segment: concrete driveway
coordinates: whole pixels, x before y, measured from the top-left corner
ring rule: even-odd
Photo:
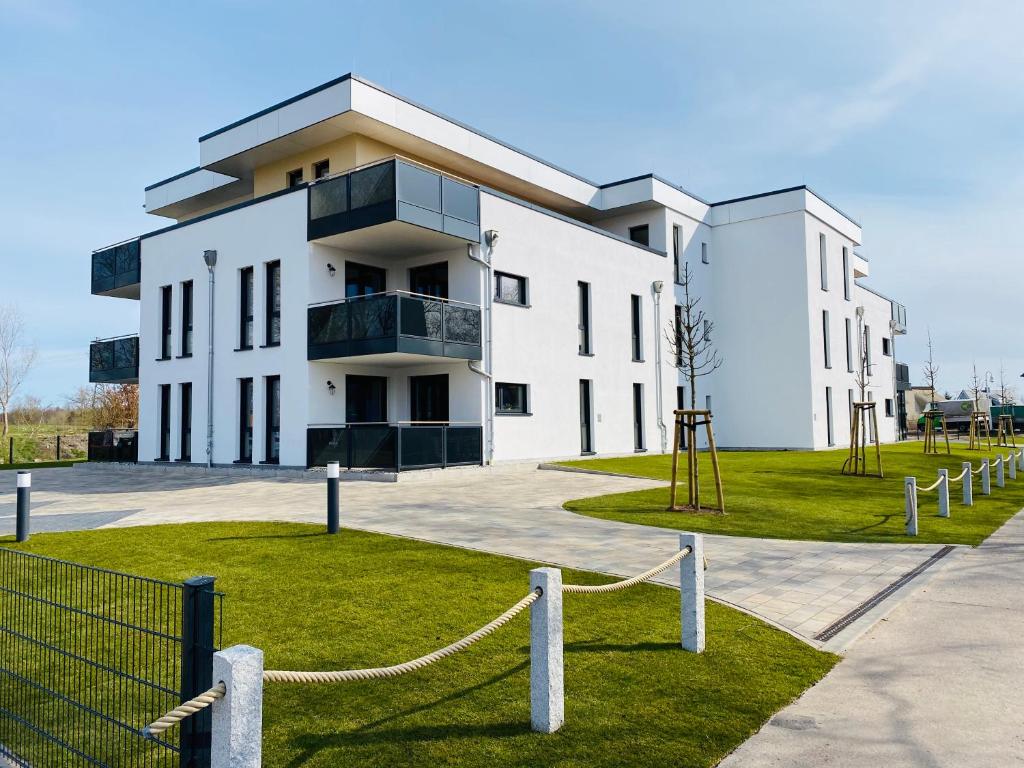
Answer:
[[[677,531],[588,518],[564,511],[561,504],[570,499],[655,487],[662,483],[648,480],[542,470],[519,464],[408,474],[399,483],[347,482],[342,485],[342,524],[347,527],[402,536],[622,576],[631,576],[656,564],[677,551]],[[935,545],[835,544],[706,535],[706,551],[710,561],[706,584],[710,596],[763,618],[818,646],[825,641],[814,639],[832,626],[826,648],[841,650],[894,605],[905,590],[891,587],[905,574],[931,564],[941,548]],[[33,473],[33,531],[50,531],[187,522],[260,520],[318,522],[325,521],[324,482],[244,475],[216,476],[174,468],[92,468],[38,470]],[[0,496],[0,535],[14,532],[14,475]],[[895,594],[869,611],[871,598],[888,589]],[[677,574],[668,572],[657,580],[675,585]],[[834,625],[849,622],[851,616],[860,618],[838,633]]]

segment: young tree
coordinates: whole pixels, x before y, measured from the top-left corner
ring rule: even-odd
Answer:
[[[980,394],[983,390],[982,385],[982,380],[979,378],[977,370],[976,363],[972,363],[972,375],[970,391],[974,402],[974,408],[975,412],[978,412],[980,408]]]
[[[929,407],[934,409],[936,400],[936,384],[939,371],[939,367],[934,360],[934,352],[932,339],[929,328],[927,337],[928,357],[923,369],[924,378],[928,385],[931,395],[931,400]]]
[[[854,381],[859,391],[859,401],[864,402],[867,398],[867,390],[870,384],[871,370],[867,335],[864,325],[862,313],[858,310],[857,324],[858,332],[858,365],[854,373]]]
[[[13,400],[36,360],[36,348],[25,339],[25,322],[20,310],[13,305],[0,305],[0,415],[2,415],[2,436],[6,437],[9,430],[9,413]]]
[[[689,383],[690,405],[691,409],[696,409],[697,395],[697,378],[708,375],[721,366],[722,361],[712,343],[711,336],[714,324],[700,307],[701,298],[691,294],[692,271],[688,263],[684,265],[681,283],[684,294],[683,304],[678,305],[675,321],[670,322],[666,335],[670,354],[674,362],[673,367],[677,368],[686,376]]]

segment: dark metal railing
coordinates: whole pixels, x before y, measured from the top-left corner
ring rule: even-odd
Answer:
[[[404,352],[479,360],[481,349],[481,309],[476,305],[404,292],[389,292],[350,298],[336,302],[311,306],[308,310],[308,360],[392,352]]]
[[[92,294],[101,294],[140,283],[141,267],[141,239],[135,238],[93,252],[91,274]]]
[[[324,466],[333,460],[350,469],[389,469],[397,471],[412,469],[481,464],[483,459],[482,446],[482,427],[478,424],[432,423],[389,424],[385,423],[354,423],[350,424],[310,426],[307,430],[307,467]]]
[[[137,381],[139,366],[139,338],[136,334],[93,341],[90,345],[89,368],[89,382],[94,383],[123,383]]]
[[[215,635],[222,624],[222,595],[213,591],[213,580],[207,577],[179,585],[0,547],[0,765],[6,760],[22,766],[152,766],[156,768],[209,765],[209,718],[192,721],[187,728],[152,739],[143,738],[142,727],[188,698],[211,677]]]
[[[308,193],[308,239],[313,240],[397,220],[473,242],[480,242],[479,189],[435,170],[403,159],[392,158],[317,181],[310,185]]]

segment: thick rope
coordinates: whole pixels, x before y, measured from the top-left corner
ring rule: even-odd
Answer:
[[[562,593],[573,594],[591,594],[612,592],[626,589],[653,578],[681,560],[692,552],[691,547],[685,547],[663,563],[648,571],[628,579],[608,584],[592,585],[562,584]]]
[[[984,469],[984,464],[982,464],[976,470],[972,469],[972,474],[980,474]]]
[[[970,467],[965,467],[962,471],[957,477],[949,478],[949,482],[958,482],[964,479],[967,474],[970,470]]]
[[[465,649],[508,623],[542,596],[542,590],[537,588],[495,619],[469,635],[449,645],[434,652],[407,662],[386,667],[321,672],[311,671],[268,670],[263,672],[263,680],[271,682],[308,683],[329,683],[359,681],[394,677],[420,669]]]
[[[181,721],[208,707],[217,700],[224,697],[226,693],[226,687],[223,681],[196,697],[183,703],[143,729],[142,733],[145,738],[153,739]]]
[[[940,476],[938,480],[930,486],[926,487],[914,486],[918,492],[929,492],[937,488],[942,482],[943,478]]]

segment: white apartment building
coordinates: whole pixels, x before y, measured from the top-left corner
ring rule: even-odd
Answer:
[[[174,223],[93,253],[92,293],[141,301],[139,335],[92,343],[90,381],[139,383],[138,461],[308,467],[339,459],[344,466],[394,469],[670,449],[673,408],[689,399],[665,338],[681,295],[681,264],[689,263],[723,365],[699,383],[700,403],[713,409],[717,441],[725,448],[821,449],[848,441],[854,365],[865,340],[872,360],[868,396],[878,401],[881,439],[897,439],[894,335],[905,332],[904,308],[862,286],[869,264],[859,253],[861,226],[805,186],[712,204],[652,174],[599,185],[348,74],[199,138],[199,166],[145,189],[146,210]]]

